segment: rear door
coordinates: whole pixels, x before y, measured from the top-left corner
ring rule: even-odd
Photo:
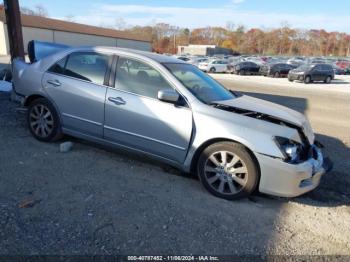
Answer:
[[[334,75],[335,73],[332,66],[327,64],[325,64],[324,66],[323,64],[323,69],[324,73],[323,80],[326,80],[327,77],[330,76],[333,78],[334,78]]]
[[[109,55],[92,52],[75,52],[54,64],[44,75],[42,82],[43,86],[50,97],[55,103],[60,111],[63,128],[94,136],[103,137],[103,130],[104,108],[105,98],[107,87],[104,85],[106,73],[111,59]]]
[[[115,87],[107,90],[105,113],[104,138],[107,140],[178,162],[183,162],[186,156],[192,133],[192,112],[187,105],[181,106],[163,102],[157,99],[158,90],[174,88],[171,84],[163,78],[162,74],[156,69],[142,61],[124,57],[119,57],[116,68]]]

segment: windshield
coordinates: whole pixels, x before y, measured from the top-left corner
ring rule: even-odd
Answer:
[[[188,90],[195,96],[204,103],[209,104],[215,101],[229,100],[236,97],[234,95],[224,87],[209,76],[205,73],[200,70],[196,67],[192,65],[186,64],[172,64],[168,63],[164,64],[168,69]]]

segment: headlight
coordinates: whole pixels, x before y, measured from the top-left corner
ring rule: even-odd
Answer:
[[[280,149],[285,158],[284,160],[287,162],[291,163],[295,163],[299,161],[297,160],[300,160],[300,157],[303,147],[300,143],[290,140],[286,138],[280,137],[275,137],[275,141],[277,145]]]

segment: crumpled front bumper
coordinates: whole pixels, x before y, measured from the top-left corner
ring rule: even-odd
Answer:
[[[272,195],[284,197],[295,197],[301,195],[314,189],[319,185],[322,176],[331,170],[333,165],[329,158],[324,159],[321,149],[314,145],[312,147],[313,152],[308,160],[299,164],[289,164],[280,159],[274,158],[261,154],[256,154],[260,167],[261,175],[259,187],[260,192]]]

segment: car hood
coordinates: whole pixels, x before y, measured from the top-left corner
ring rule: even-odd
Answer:
[[[296,127],[300,128],[308,139],[311,144],[314,140],[314,134],[312,130],[311,126],[307,118],[302,114],[296,111],[286,107],[270,102],[252,97],[245,95],[232,99],[223,101],[219,101],[216,103],[230,107],[263,114],[268,116],[274,119],[282,121]]]

